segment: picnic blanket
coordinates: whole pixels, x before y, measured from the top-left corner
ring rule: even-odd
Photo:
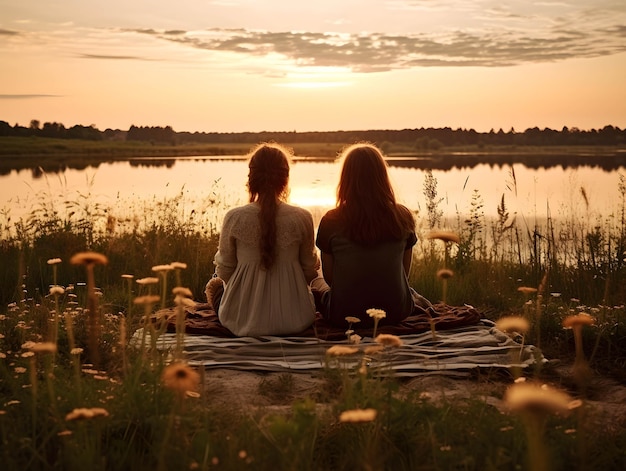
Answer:
[[[190,309],[192,315],[187,320],[184,341],[184,353],[189,364],[207,369],[222,368],[251,371],[286,372],[302,372],[319,370],[328,367],[357,368],[365,361],[370,369],[383,374],[393,374],[397,376],[416,376],[426,374],[443,374],[457,376],[468,376],[477,370],[494,369],[526,368],[547,361],[536,347],[519,343],[508,335],[498,330],[492,321],[475,317],[478,312],[469,306],[453,309],[439,307],[441,318],[432,332],[430,322],[421,315],[413,316],[400,326],[383,326],[376,333],[393,333],[402,339],[402,347],[388,348],[377,354],[365,355],[367,347],[377,345],[368,330],[358,332],[362,337],[356,354],[338,357],[330,357],[325,353],[332,345],[349,345],[344,329],[331,328],[316,319],[317,337],[313,328],[296,336],[235,337],[216,321],[214,313],[206,312],[206,305],[199,305]],[[176,334],[170,329],[156,341],[157,348],[164,350],[173,349],[176,343]],[[143,333],[139,329],[133,338],[137,345]]]
[[[442,303],[438,303],[429,308],[415,307],[414,315],[408,317],[399,324],[389,325],[384,325],[384,320],[378,328],[376,333],[385,333],[397,335],[403,335],[420,333],[431,330],[431,326],[437,331],[477,324],[482,316],[480,312],[470,305],[458,306],[452,306]],[[237,337],[220,323],[217,315],[210,304],[200,303],[186,308],[185,319],[185,332],[191,334],[197,334],[232,338]],[[343,327],[332,326],[318,313],[312,325],[304,331],[293,336],[302,337],[314,337],[326,340],[339,340],[346,339],[346,331],[348,327],[348,323]],[[175,313],[174,309],[166,309],[157,312],[155,316],[168,319],[167,332],[175,332],[176,328]],[[361,337],[372,336],[374,328],[359,328],[359,324],[354,324],[350,327]]]

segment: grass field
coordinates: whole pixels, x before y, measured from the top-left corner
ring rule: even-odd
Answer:
[[[508,223],[503,207],[501,220],[487,221],[477,205],[470,214],[459,215],[455,226],[444,228],[460,237],[456,243],[426,237],[439,226],[421,226],[410,284],[428,298],[456,305],[470,303],[496,322],[507,315],[528,323],[512,334],[572,368],[572,380],[565,384],[543,369],[524,372],[528,389],[512,381],[520,375],[513,370],[503,377],[475,380],[501,383],[501,398],[509,407],[504,413],[477,393],[466,398],[432,401],[418,389],[407,392],[401,379],[372,371],[337,368],[331,357],[314,394],[291,401],[285,410],[250,408],[234,401],[229,407],[215,401],[204,372],[190,368],[179,347],[164,353],[154,347],[164,323],[149,321],[153,312],[163,306],[178,308],[190,299],[201,300],[219,235],[208,211],[192,221],[180,211],[181,199],[173,198],[147,211],[139,206],[128,220],[117,220],[108,207],[44,201],[25,218],[0,221],[0,395],[0,456],[5,470],[40,469],[435,469],[506,470],[623,469],[626,464],[626,421],[601,424],[588,420],[592,407],[589,385],[598,376],[626,384],[626,218],[626,185],[623,179],[614,196],[621,204],[618,214],[605,215],[600,224],[579,214],[566,221],[548,220],[533,227]],[[295,386],[289,373],[258,383],[258,395],[289,397]],[[106,257],[106,266],[70,262],[75,254],[91,250]],[[128,339],[141,326],[147,326],[144,348],[130,347]],[[437,200],[434,192],[424,221],[437,221]],[[572,318],[594,321],[582,327],[565,328]],[[451,277],[436,274],[442,269],[450,270]]]

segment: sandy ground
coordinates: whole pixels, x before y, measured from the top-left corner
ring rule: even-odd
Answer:
[[[329,384],[320,372],[298,372],[290,374],[213,369],[206,372],[206,390],[213,403],[227,407],[235,406],[244,410],[262,410],[268,412],[289,412],[294,401],[305,398],[317,398],[327,396]],[[506,410],[502,400],[503,393],[511,383],[511,377],[505,372],[459,377],[432,374],[400,379],[401,384],[399,394],[415,391],[426,395],[434,401],[452,400],[456,398],[479,397],[491,405],[501,410]],[[589,411],[589,419],[600,425],[607,431],[626,430],[626,386],[611,379],[594,375],[591,380],[584,399]],[[578,397],[572,377],[572,370],[570,366],[553,366],[541,375],[545,382],[568,391],[573,397]],[[328,409],[328,404],[318,402],[318,407],[322,410]]]

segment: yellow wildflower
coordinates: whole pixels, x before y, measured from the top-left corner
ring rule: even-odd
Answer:
[[[427,236],[428,239],[437,239],[441,240],[445,242],[453,242],[459,244],[460,242],[460,237],[456,233],[449,231],[431,231]]]
[[[595,321],[594,317],[586,313],[581,313],[576,315],[572,315],[565,318],[562,325],[566,328],[573,328],[577,326],[590,325],[594,325]]]
[[[327,349],[326,354],[336,356],[351,355],[356,353],[360,350],[356,347],[352,347],[340,345],[334,345]]]
[[[541,385],[533,382],[521,382],[512,384],[506,391],[504,399],[506,404],[511,411],[525,411],[541,413],[563,413],[568,411],[578,405],[578,402],[574,402],[568,394],[545,384]]]
[[[390,334],[378,334],[374,340],[378,344],[389,347],[399,347],[403,345],[403,342],[400,337]]]
[[[186,395],[188,391],[198,391],[200,380],[200,374],[185,363],[180,362],[176,362],[165,367],[162,373],[161,378],[163,385],[167,388],[182,396]]]
[[[524,286],[520,286],[522,287],[518,287],[517,290],[518,291],[524,294],[533,294],[537,292],[538,291],[537,288],[530,287]]]
[[[340,422],[358,423],[365,422],[370,422],[376,419],[377,414],[377,410],[372,408],[366,409],[356,409],[344,411],[341,413],[339,418]]]
[[[30,350],[35,353],[54,353],[57,351],[57,347],[55,343],[51,342],[40,342],[38,343],[33,344],[35,345],[30,346]]]
[[[146,278],[137,279],[136,282],[137,283],[141,285],[155,284],[159,283],[159,279],[155,277],[144,277]]]
[[[503,332],[516,332],[521,334],[525,334],[529,329],[529,325],[528,321],[524,318],[520,316],[504,316],[496,321],[496,328]]]
[[[81,264],[89,265],[98,264],[103,264],[103,265],[108,263],[108,259],[105,255],[95,252],[91,252],[80,252],[72,256],[69,263],[76,265]]]
[[[371,317],[378,320],[386,317],[386,313],[385,311],[380,309],[370,308],[371,309],[367,309],[366,313]]]
[[[106,417],[110,415],[107,410],[103,408],[75,408],[72,412],[68,413],[65,418],[66,421],[69,421],[83,419],[90,419],[98,417]]]

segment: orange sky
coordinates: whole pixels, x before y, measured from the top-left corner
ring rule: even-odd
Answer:
[[[626,128],[626,3],[622,0],[497,1],[487,0],[319,0],[310,3],[287,0],[177,0],[113,0],[89,3],[83,0],[0,0],[0,120],[28,126],[31,120],[95,126],[100,129],[171,125],[176,131],[308,131],[434,127],[473,128],[479,131],[535,127],[592,129],[609,125]]]

